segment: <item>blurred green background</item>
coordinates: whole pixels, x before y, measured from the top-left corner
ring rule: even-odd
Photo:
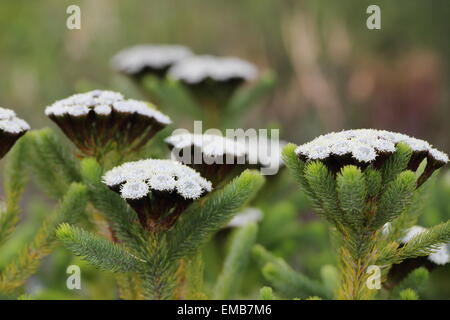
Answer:
[[[450,132],[448,122],[450,118],[450,43],[448,39],[450,28],[450,4],[448,0],[425,1],[421,0],[370,1],[362,0],[244,0],[240,1],[220,0],[87,0],[1,1],[0,8],[0,105],[14,110],[35,129],[52,125],[42,112],[46,106],[73,93],[97,88],[115,90],[135,98],[144,98],[128,79],[114,72],[110,66],[110,58],[120,49],[140,43],[170,43],[186,45],[198,54],[232,55],[251,61],[262,70],[273,70],[278,78],[276,88],[248,118],[247,127],[280,127],[282,139],[299,144],[327,131],[364,127],[393,130],[430,141],[441,150],[450,151]],[[309,231],[293,239],[304,242],[294,246],[291,260],[310,274],[318,274],[319,265],[332,262],[323,250],[330,250],[322,231],[323,227],[308,208],[298,213],[299,220],[308,222]],[[437,178],[427,200],[422,223],[427,226],[450,218],[450,183],[448,176]],[[445,266],[432,273],[432,282],[424,298],[450,298],[450,266]],[[368,30],[366,26],[366,9],[371,3],[381,6],[381,30]],[[66,25],[66,7],[73,4],[81,7],[81,30],[67,30]]]

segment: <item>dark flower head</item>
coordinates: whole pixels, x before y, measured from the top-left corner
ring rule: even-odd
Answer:
[[[9,109],[1,108],[0,106],[0,159],[4,157],[5,155],[11,148],[19,138],[27,132],[30,128],[27,122],[17,117],[14,111]]]
[[[230,177],[235,173],[238,168],[244,170],[247,168],[246,163],[247,150],[244,145],[236,141],[219,135],[203,134],[196,134],[186,133],[184,134],[176,134],[166,138],[165,142],[172,148],[172,157],[176,160],[197,170],[205,177],[211,181],[216,185]]]
[[[109,188],[118,193],[124,198],[137,213],[141,224],[144,228],[150,231],[156,232],[169,229],[176,221],[180,215],[194,200],[199,198],[212,190],[211,183],[205,179],[196,171],[176,161],[170,160],[149,159],[132,162],[128,162],[109,171],[103,176],[103,181]]]
[[[206,55],[201,56],[193,56],[182,60],[169,69],[168,75],[174,79],[179,81],[189,88],[194,95],[201,101],[206,102],[210,102],[208,100],[222,101],[227,102],[235,90],[245,82],[255,79],[257,75],[257,70],[255,66],[243,60],[233,57],[217,57]]]
[[[425,171],[419,179],[418,184],[422,183],[436,170],[448,162],[448,156],[444,153],[432,147],[428,142],[402,134],[382,130],[368,129],[358,129],[331,133],[320,136],[308,143],[301,145],[296,149],[296,153],[302,161],[319,160],[327,164],[330,170],[337,172],[344,166],[350,164],[365,168],[372,164],[375,168],[381,167],[386,160],[396,151],[396,146],[400,143],[406,144],[412,151],[412,155],[408,165],[408,169],[416,171],[420,163],[427,158],[427,166]]]
[[[62,130],[66,135],[80,150],[84,155],[97,156],[115,148],[124,153],[137,150],[147,143],[149,139],[171,122],[170,118],[159,111],[151,104],[141,101],[126,99],[120,93],[109,91],[96,90],[81,94],[77,94],[65,99],[58,101],[46,108],[45,112]]]
[[[113,57],[112,62],[113,68],[122,73],[138,80],[147,75],[155,75],[158,77],[164,77],[168,69],[174,64],[183,59],[192,55],[192,52],[186,47],[178,45],[137,45],[123,50]]]
[[[209,134],[200,134],[184,133],[182,134],[175,134],[165,139],[165,142],[169,145],[172,150],[171,154],[173,159],[190,166],[201,173],[205,177],[214,183],[214,185],[224,182],[237,175],[246,169],[260,169],[262,174],[275,175],[283,164],[281,157],[282,146],[286,143],[275,140],[255,141],[238,136],[230,138],[219,135]]]

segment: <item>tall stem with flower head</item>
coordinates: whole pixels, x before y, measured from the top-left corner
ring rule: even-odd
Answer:
[[[286,164],[292,171],[304,191],[311,199],[318,213],[329,221],[339,234],[341,242],[340,255],[340,285],[337,294],[338,299],[371,299],[377,291],[367,285],[369,265],[380,267],[383,282],[386,272],[392,265],[411,257],[428,255],[436,249],[438,244],[450,240],[450,223],[439,225],[429,230],[427,234],[417,238],[410,246],[399,247],[399,238],[382,231],[388,222],[398,229],[406,229],[408,219],[401,218],[407,215],[419,187],[430,177],[433,172],[449,161],[447,155],[435,149],[427,142],[396,133],[366,129],[327,134],[299,147],[291,144],[284,149],[284,157]],[[426,166],[419,166],[426,159]]]

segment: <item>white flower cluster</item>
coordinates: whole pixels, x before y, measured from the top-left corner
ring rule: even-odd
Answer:
[[[421,152],[428,152],[429,155],[436,160],[444,163],[448,162],[448,156],[444,153],[433,148],[428,142],[402,134],[382,130],[368,129],[359,129],[355,130],[348,130],[335,133],[335,132],[320,136],[308,143],[299,146],[296,150],[297,155],[304,156],[311,160],[319,160],[324,159],[332,155],[340,156],[342,155],[351,154],[353,158],[360,162],[370,162],[374,161],[379,153],[393,153],[397,143],[403,142],[409,145],[413,151]]]
[[[199,134],[186,133],[182,134],[175,134],[165,139],[165,142],[177,149],[182,149],[193,146],[199,148],[204,155],[218,157],[226,155],[231,155],[237,157],[245,156],[247,153],[245,145],[231,139],[219,135],[205,134]]]
[[[430,261],[438,265],[442,265],[446,264],[450,262],[450,254],[448,246],[448,244],[441,244],[438,249],[438,250],[429,255],[428,258]],[[426,231],[427,229],[423,227],[419,226],[414,226],[407,230],[406,234],[401,240],[402,243],[407,243],[410,241],[416,236]]]
[[[233,79],[253,80],[257,75],[257,70],[255,66],[241,59],[233,57],[216,57],[208,55],[203,55],[199,56],[193,56],[182,60],[169,69],[169,76],[175,79],[180,80],[189,84],[197,84],[209,78],[218,81],[225,81]]]
[[[178,45],[137,45],[123,50],[113,57],[112,62],[113,68],[127,74],[133,74],[138,73],[147,67],[155,69],[162,69],[168,67],[181,60],[193,54],[188,48]]]
[[[17,117],[15,112],[12,110],[0,107],[0,130],[11,134],[18,134],[22,132],[26,131],[30,129],[30,127],[27,122]]]
[[[62,100],[61,99],[45,109],[45,115],[60,117],[67,115],[78,117],[87,115],[92,109],[96,114],[105,116],[109,115],[113,110],[120,113],[136,113],[150,118],[154,118],[157,121],[164,124],[170,124],[171,122],[170,118],[153,108],[146,102],[129,99],[125,100],[122,94],[112,91],[94,90],[86,93],[76,94]]]
[[[170,192],[175,191],[185,199],[196,199],[206,192],[209,192],[213,189],[211,183],[202,177],[195,170],[176,161],[156,159],[149,159],[132,162],[128,162],[109,171],[103,176],[103,182],[110,187],[121,185],[120,192],[123,199],[138,199],[142,198],[148,194],[150,190]]]
[[[254,222],[258,222],[262,220],[263,216],[262,211],[256,208],[247,208],[242,211],[242,212],[237,214],[231,219],[227,225],[227,227],[243,227],[250,223]]]

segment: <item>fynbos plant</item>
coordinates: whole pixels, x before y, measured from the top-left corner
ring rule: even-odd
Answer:
[[[84,159],[81,168],[84,182],[88,185],[91,192],[91,200],[96,208],[104,213],[112,232],[111,241],[84,230],[64,223],[58,230],[57,235],[74,253],[81,256],[99,268],[118,272],[119,281],[122,298],[131,299],[147,298],[152,299],[184,298],[183,289],[177,281],[177,274],[183,273],[185,260],[195,256],[202,244],[216,231],[223,227],[234,214],[255,194],[262,184],[262,177],[255,172],[247,171],[221,189],[212,192],[209,196],[196,200],[211,191],[211,184],[192,169],[172,160],[159,160],[151,159],[128,163],[113,169],[102,176],[102,170],[94,159]]]
[[[266,72],[257,79],[257,68],[250,63],[235,57],[218,57],[207,55],[195,56],[188,48],[178,45],[168,45],[146,44],[127,48],[121,51],[113,57],[112,62],[114,69],[131,78],[142,92],[152,101],[163,107],[166,111],[171,110],[174,118],[185,119],[188,115],[197,120],[202,119],[209,128],[225,128],[230,125],[234,126],[243,119],[243,115],[260,99],[268,93],[275,83],[273,72]],[[252,82],[248,87],[244,84]]]
[[[27,180],[29,160],[34,158],[30,153],[30,146],[34,136],[32,132],[23,136],[30,128],[26,122],[16,117],[14,111],[0,108],[0,159],[11,149],[11,151],[6,157],[5,171],[3,184],[5,196],[4,201],[0,201],[0,247],[2,254],[0,262],[0,295],[7,298],[25,284],[26,280],[36,272],[42,259],[49,254],[56,241],[54,231],[59,224],[67,221],[74,222],[82,215],[87,201],[87,191],[85,187],[76,183],[70,184],[62,193],[60,204],[55,212],[49,213],[40,221],[35,219],[33,227],[35,233],[32,237],[24,238],[22,234],[17,233],[21,213],[20,202]],[[29,216],[23,220],[31,220]],[[7,252],[13,252],[9,256]]]
[[[185,280],[181,285],[178,280],[185,277],[188,268],[201,272],[201,260],[195,258],[202,244],[215,232],[221,229],[255,194],[264,182],[257,172],[245,171],[229,183],[222,183],[220,188],[213,190],[212,184],[192,168],[174,160],[148,159],[124,163],[105,172],[108,167],[119,160],[111,161],[109,154],[113,151],[124,156],[134,153],[170,121],[168,117],[157,111],[149,104],[133,100],[125,100],[120,93],[96,90],[83,94],[79,94],[60,101],[47,108],[46,112],[82,152],[83,159],[79,167],[66,160],[63,171],[72,166],[74,174],[69,176],[74,180],[83,182],[89,192],[89,199],[94,207],[89,207],[89,213],[99,222],[106,221],[109,231],[100,230],[91,224],[84,228],[65,223],[58,228],[57,235],[74,253],[83,257],[97,267],[116,272],[121,297],[127,299],[143,299],[187,298]],[[52,166],[58,167],[57,163],[68,158],[56,155],[50,159]],[[199,283],[194,295],[202,295]],[[41,145],[46,146],[51,139],[44,139]],[[57,182],[46,181],[51,186]],[[39,137],[46,135],[40,132]]]
[[[175,161],[169,160],[163,160],[149,159],[126,163],[107,172],[103,178],[104,183],[112,190],[119,193],[137,213],[141,226],[146,230],[153,232],[158,232],[170,229],[174,224],[178,218],[194,200],[199,198],[212,190],[211,183],[202,177],[194,170]]]
[[[238,58],[232,57],[217,57],[205,55],[203,56],[193,56],[182,60],[169,69],[168,76],[183,84],[188,90],[208,117],[205,119],[210,127],[220,127],[223,120],[222,115],[229,113],[230,102],[236,91],[240,87],[246,82],[256,79],[257,73],[256,67],[249,63]]]
[[[113,150],[123,155],[140,149],[159,131],[172,122],[170,118],[160,112],[152,105],[146,102],[129,99],[125,99],[122,94],[110,91],[95,90],[81,94],[77,94],[65,99],[58,101],[46,108],[45,112],[61,129],[68,138],[74,143],[84,156],[94,156],[98,159],[102,159],[107,154]]]
[[[392,287],[397,285],[402,281],[414,270],[422,267],[429,271],[431,271],[437,267],[444,265],[450,262],[450,243],[440,243],[430,255],[409,258],[404,260],[398,264],[394,264],[387,275],[386,287]],[[414,225],[403,233],[404,235],[400,240],[400,248],[406,245],[417,236],[427,231],[427,229],[418,225]],[[390,232],[390,222],[384,226],[384,232]]]
[[[421,256],[426,256],[438,250],[441,245],[450,240],[450,222],[443,223],[414,236],[405,246],[400,246],[403,233],[415,221],[412,206],[419,187],[430,177],[433,172],[449,161],[447,155],[437,150],[425,141],[409,137],[403,134],[367,129],[361,129],[323,135],[301,146],[289,145],[284,149],[284,157],[286,164],[299,182],[303,190],[311,199],[318,213],[324,217],[338,233],[341,240],[339,269],[340,283],[336,296],[341,299],[369,299],[377,292],[366,285],[369,266],[375,265],[381,268],[383,282],[392,265],[400,263],[406,259]],[[391,232],[382,232],[385,223],[390,223]],[[426,159],[426,166],[419,166]]]

